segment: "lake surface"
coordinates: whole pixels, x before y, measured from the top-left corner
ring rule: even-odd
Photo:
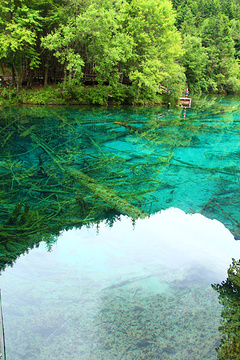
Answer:
[[[240,103],[234,98],[208,98],[196,100],[184,116],[181,108],[167,109],[163,107],[135,108],[87,108],[15,107],[2,109],[1,121],[0,196],[1,201],[0,252],[2,305],[4,322],[7,360],[36,359],[40,360],[65,358],[89,360],[136,359],[219,359],[215,348],[220,348],[224,331],[218,332],[223,319],[224,302],[219,301],[219,287],[228,277],[227,271],[233,259],[240,259],[239,227],[240,195],[239,187],[240,177]]]

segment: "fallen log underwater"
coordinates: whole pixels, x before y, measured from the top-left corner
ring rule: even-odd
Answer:
[[[120,213],[128,216],[135,220],[135,219],[140,218],[144,218],[149,216],[145,211],[134,206],[124,199],[120,197],[114,192],[107,187],[97,182],[96,181],[80,171],[72,167],[68,167],[64,167],[68,174],[72,176],[80,182],[90,190],[97,196],[99,197],[107,204],[112,208],[116,210]]]
[[[119,121],[113,121],[115,122],[113,123],[121,126],[125,126],[123,127],[127,128],[136,132],[142,132],[143,130],[134,126],[130,125],[125,122]]]

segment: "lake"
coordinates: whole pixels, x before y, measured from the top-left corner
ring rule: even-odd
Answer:
[[[182,108],[150,107],[115,107],[111,108],[69,107],[13,107],[1,109],[0,192],[1,207],[0,240],[1,291],[6,353],[7,360],[81,359],[85,360],[114,359],[174,359],[178,360],[235,358],[240,351],[234,344],[239,341],[238,315],[240,282],[237,277],[240,254],[240,227],[239,223],[240,201],[240,102],[235,98],[202,97],[193,100],[193,106],[184,113]]]

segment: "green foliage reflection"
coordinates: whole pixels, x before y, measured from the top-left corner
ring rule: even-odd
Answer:
[[[228,270],[228,278],[220,284],[216,284],[212,286],[214,290],[219,291],[219,302],[223,305],[221,325],[219,329],[222,334],[221,344],[217,350],[218,359],[223,360],[235,360],[240,359],[240,262],[233,259],[231,264]]]

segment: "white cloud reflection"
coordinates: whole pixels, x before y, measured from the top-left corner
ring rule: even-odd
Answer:
[[[84,339],[71,348],[78,356],[83,344],[89,359],[98,357],[92,357],[92,349],[100,343],[106,334],[101,318],[105,323],[110,319],[115,319],[118,312],[117,303],[121,307],[125,304],[127,310],[123,316],[119,313],[121,323],[130,331],[132,321],[136,322],[136,311],[132,319],[130,309],[136,305],[147,307],[157,299],[161,299],[161,306],[156,302],[155,314],[163,321],[147,323],[143,330],[152,333],[152,326],[169,326],[169,334],[177,339],[181,333],[190,343],[190,349],[199,337],[199,329],[203,327],[204,337],[199,340],[199,353],[203,351],[202,346],[214,352],[214,347],[218,338],[218,330],[221,309],[218,303],[217,293],[210,288],[211,283],[221,282],[225,280],[232,257],[240,258],[240,243],[236,242],[230,232],[218,221],[208,219],[198,214],[186,215],[183,211],[172,208],[140,221],[133,227],[131,219],[123,217],[110,228],[103,223],[99,224],[98,234],[95,228],[64,231],[51,252],[47,252],[45,243],[18,259],[13,267],[5,270],[0,279],[1,283],[8,356],[15,359],[15,353],[23,343],[22,354],[41,348],[42,358],[53,358],[54,351],[68,349],[70,338],[71,346],[81,333]],[[188,325],[181,328],[182,320],[178,322],[182,315]],[[175,346],[181,351],[183,336]],[[117,339],[121,333],[116,331],[111,335]],[[170,307],[166,304],[171,297]],[[90,340],[86,341],[85,332]],[[68,358],[69,352],[63,356]],[[170,308],[173,315],[169,315]],[[166,317],[164,311],[166,305]]]
[[[227,269],[233,257],[237,259],[240,257],[240,243],[234,240],[233,235],[218,220],[211,220],[199,214],[186,214],[177,208],[171,208],[144,219],[136,221],[134,228],[131,219],[122,216],[120,221],[115,222],[110,229],[103,221],[99,226],[97,234],[95,227],[87,229],[64,231],[54,252],[57,257],[71,260],[72,266],[79,266],[83,269],[97,273],[125,274],[130,273],[146,273],[166,270],[173,271],[194,269],[199,273],[199,277],[206,276],[213,282],[225,280],[227,273]]]
[[[208,285],[225,280],[227,275],[227,270],[233,258],[240,259],[240,243],[234,239],[233,235],[218,220],[211,220],[199,214],[186,214],[181,210],[174,208],[170,208],[145,219],[137,220],[134,227],[130,218],[122,216],[120,221],[116,221],[111,228],[104,222],[100,223],[97,230],[96,226],[89,228],[76,229],[64,231],[53,248],[52,252],[47,252],[44,242],[40,247],[21,257],[16,262],[13,268],[7,268],[1,278],[3,283],[8,282],[8,274],[17,274],[23,278],[30,276],[40,280],[49,279],[67,268],[89,278],[89,281],[98,281],[103,287],[108,286],[122,279],[137,277],[144,278],[154,276],[163,276],[169,282],[187,279],[190,275],[195,283],[205,281]]]

